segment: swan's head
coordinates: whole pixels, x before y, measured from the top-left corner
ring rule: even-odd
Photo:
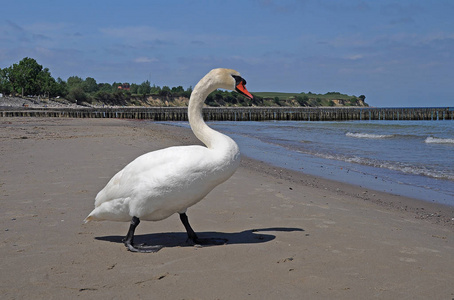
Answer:
[[[220,69],[214,69],[207,74],[207,76],[214,80],[217,86],[216,88],[228,89],[229,90],[234,90],[238,92],[251,99],[253,99],[253,95],[249,93],[245,86],[247,81],[241,77],[240,73],[232,69],[218,68]]]

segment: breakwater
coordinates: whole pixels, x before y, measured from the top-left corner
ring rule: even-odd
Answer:
[[[442,108],[392,108],[326,107],[321,108],[305,107],[231,107],[216,108],[208,107],[203,109],[204,120],[213,121],[254,121],[279,120],[324,121],[369,120],[454,120],[454,107]],[[101,118],[145,119],[157,121],[187,121],[187,107],[136,107],[114,108],[21,108],[2,107],[0,111],[0,117],[36,117]]]

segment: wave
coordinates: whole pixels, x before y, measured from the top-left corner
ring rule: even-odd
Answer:
[[[381,139],[390,138],[394,136],[394,135],[373,134],[366,133],[357,133],[347,132],[345,136],[357,138],[375,139]]]
[[[448,171],[434,170],[429,169],[424,166],[418,166],[388,161],[383,161],[367,158],[355,156],[347,156],[334,154],[320,153],[311,153],[311,154],[321,158],[340,161],[367,166],[378,168],[382,168],[403,173],[428,177],[445,180],[454,181],[454,173]]]
[[[454,144],[454,139],[446,138],[438,138],[429,136],[425,139],[425,143],[432,144]]]

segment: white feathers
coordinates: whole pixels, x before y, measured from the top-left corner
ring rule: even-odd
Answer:
[[[181,213],[202,199],[215,187],[229,178],[236,170],[240,161],[239,148],[232,139],[208,127],[203,120],[201,114],[202,104],[208,94],[219,86],[228,86],[234,90],[234,81],[231,75],[238,75],[236,71],[225,69],[216,69],[207,74],[197,85],[191,97],[188,110],[192,112],[189,120],[194,133],[209,147],[197,146],[186,146],[172,147],[148,153],[137,158],[116,174],[98,194],[95,201],[95,208],[84,221],[88,222],[93,220],[130,221],[133,215],[142,220],[156,221],[164,219],[175,213]]]

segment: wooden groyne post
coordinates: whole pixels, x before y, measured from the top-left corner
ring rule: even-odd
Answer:
[[[383,120],[454,120],[454,107],[440,108],[389,108],[323,107],[318,108],[306,107],[228,107],[218,108],[208,107],[203,109],[204,118],[208,121],[265,121],[269,120],[316,121]],[[156,121],[188,121],[187,107],[135,107],[113,108],[15,108],[4,107],[0,109],[0,117],[35,117],[100,118],[144,119]]]

